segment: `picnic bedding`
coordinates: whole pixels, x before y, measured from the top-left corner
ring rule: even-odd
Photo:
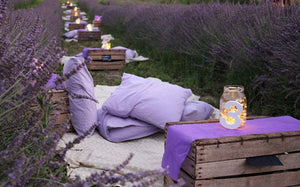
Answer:
[[[107,99],[103,102],[102,106],[97,109],[97,105],[94,90],[93,80],[86,66],[83,66],[77,73],[73,75],[66,81],[65,86],[69,94],[70,105],[69,108],[71,115],[72,124],[77,133],[80,135],[85,131],[95,124],[97,124],[97,130],[106,139],[113,142],[120,142],[145,137],[160,131],[164,131],[164,127],[167,122],[186,120],[201,120],[208,119],[214,110],[212,106],[202,101],[190,101],[187,99],[193,95],[191,90],[153,78],[144,78],[134,75],[126,73],[123,74],[121,84],[117,86]],[[84,57],[78,56],[69,59],[65,64],[63,70],[64,74],[69,73],[79,65],[84,63]],[[80,98],[74,97],[74,95],[82,97]]]
[[[161,96],[157,94],[165,92],[165,96],[169,96],[166,88],[173,87],[173,89],[178,89],[181,94],[173,95],[173,100],[178,99],[182,111],[180,120],[197,120],[206,118],[215,119],[219,117],[219,110],[206,103],[199,100],[199,96],[194,95],[187,89],[182,88],[165,83],[158,79],[150,77],[146,79],[128,74],[123,75],[122,82],[120,86],[97,85],[93,88],[93,82],[88,70],[83,66],[65,86],[69,93],[81,94],[96,99],[97,103],[89,99],[78,99],[83,101],[80,105],[81,110],[86,116],[88,111],[92,114],[91,121],[86,121],[78,118],[77,107],[74,102],[77,99],[70,97],[70,108],[72,125],[82,125],[85,129],[87,124],[89,127],[95,120],[95,113],[96,111],[97,130],[87,138],[66,152],[65,160],[68,164],[67,172],[70,177],[78,176],[84,178],[95,172],[101,172],[105,168],[112,168],[116,167],[126,159],[130,153],[134,153],[134,157],[124,169],[125,172],[138,172],[157,169],[161,169],[161,163],[164,151],[164,141],[165,141],[162,122],[155,125],[135,118],[130,115],[135,108],[135,111],[138,107],[133,106],[129,112],[124,109],[128,117],[122,117],[110,114],[107,108],[114,108],[109,104],[116,101],[113,99],[120,94],[124,94],[122,98],[128,102],[130,97],[134,95],[139,97],[132,97],[136,103],[142,102],[146,105],[154,106],[146,102],[152,101],[151,94],[144,96],[140,96],[135,86],[142,87],[145,89],[143,93],[147,92],[151,93],[152,86],[160,86],[161,91],[152,95]],[[73,68],[82,63],[84,59],[80,55],[68,59],[65,63],[63,73],[71,72]],[[59,142],[57,148],[58,151],[64,149],[67,143],[73,140],[78,136],[77,133],[70,132],[65,134]],[[169,97],[164,97],[164,100],[158,99],[164,104],[161,106],[157,102],[154,110],[164,114],[164,110],[168,110],[166,107],[170,106],[167,101]],[[163,186],[163,177],[157,183],[152,186]],[[134,89],[131,92],[127,91],[128,97],[125,97],[124,88]],[[146,118],[150,115],[145,111]],[[178,114],[173,115],[178,120]],[[147,86],[141,86],[144,82]],[[160,109],[159,107],[165,107]]]

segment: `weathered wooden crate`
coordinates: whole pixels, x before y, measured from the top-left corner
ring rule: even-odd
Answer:
[[[85,26],[87,26],[83,23],[78,24],[76,23],[70,23],[69,26],[69,31],[70,31],[78,29],[85,29]]]
[[[124,49],[89,49],[88,52],[88,57],[89,55],[92,59],[92,63],[88,64],[88,69],[91,70],[104,70],[119,69],[124,67],[125,66],[125,62],[126,50]]]
[[[101,21],[97,21],[93,20],[93,23],[94,27],[101,27],[102,26],[102,22]]]
[[[84,18],[80,15],[74,16],[76,15],[70,15],[70,21],[74,22],[74,20],[75,22],[77,18],[83,19],[81,18]]]
[[[186,182],[185,186],[191,187],[206,186],[238,187],[249,186],[253,187],[262,186],[300,186],[300,131],[293,131],[291,132],[271,133],[219,138],[205,139],[199,139],[194,141],[188,155],[181,166],[181,170],[178,178],[183,178]],[[284,165],[268,166],[254,166],[247,164],[246,159],[250,157],[267,156],[271,156],[272,155],[277,157]],[[174,181],[167,175],[164,180],[166,187],[174,183]],[[184,122],[166,124],[167,126],[175,124],[184,124]],[[217,122],[215,121],[202,121],[202,123],[213,122]],[[189,122],[185,122],[185,124],[192,124]]]
[[[52,94],[51,101],[54,103],[58,103],[55,105],[55,109],[50,113],[50,118],[52,118],[56,115],[57,115],[55,123],[56,124],[68,123],[71,124],[70,120],[69,103],[68,94],[66,90],[59,90],[53,89],[49,91],[49,94]]]
[[[79,14],[80,16],[80,10],[76,10],[75,12],[75,10],[71,10],[71,15],[75,15],[76,12],[78,16]]]
[[[79,30],[78,33],[78,42],[91,41],[99,41],[101,38],[101,31],[93,31]]]
[[[71,4],[67,5],[67,9],[74,9],[75,6],[73,5],[69,5]]]

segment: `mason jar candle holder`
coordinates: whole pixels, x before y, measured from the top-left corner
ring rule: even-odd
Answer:
[[[230,129],[235,129],[244,126],[246,121],[247,111],[247,101],[246,97],[244,93],[244,87],[239,85],[226,85],[225,87],[224,85],[224,90],[220,100],[220,122],[223,127]]]

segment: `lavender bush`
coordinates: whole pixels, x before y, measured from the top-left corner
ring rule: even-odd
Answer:
[[[300,50],[299,19],[300,9],[297,3],[285,7],[275,6],[270,3],[248,4],[214,3],[183,5],[178,4],[174,5],[156,4],[138,5],[104,6],[100,5],[94,0],[78,0],[81,6],[91,9],[90,13],[103,15],[103,24],[106,29],[113,34],[120,37],[131,45],[141,46],[152,53],[155,60],[160,60],[156,71],[171,74],[174,80],[186,80],[186,86],[191,82],[205,92],[209,92],[219,98],[224,84],[241,84],[245,86],[249,102],[249,111],[253,114],[262,115],[282,115],[287,114],[300,118],[299,103],[299,68]]]
[[[57,104],[50,101],[51,95],[45,85],[57,67],[59,60],[63,54],[55,37],[60,32],[54,32],[50,30],[56,28],[52,26],[62,18],[58,19],[53,23],[53,16],[47,16],[44,11],[52,14],[51,11],[60,11],[60,5],[49,0],[46,0],[35,9],[20,10],[12,11],[12,4],[7,0],[0,0],[0,76],[0,135],[1,139],[0,146],[0,186],[40,186],[44,185],[51,186],[90,186],[95,185],[99,186],[125,184],[129,183],[138,186],[147,186],[152,184],[157,181],[159,176],[164,175],[166,171],[149,171],[142,173],[122,173],[122,168],[126,166],[131,159],[132,155],[125,161],[116,168],[106,169],[101,173],[92,175],[85,179],[76,178],[76,180],[67,178],[66,171],[66,164],[63,159],[66,152],[68,150],[85,138],[95,126],[94,126],[83,135],[78,137],[72,142],[66,145],[66,149],[60,153],[56,153],[56,146],[59,140],[68,129],[68,124],[55,125],[55,116],[50,118],[49,113],[55,109]],[[70,73],[58,78],[55,83],[61,83],[73,75],[86,64],[77,67]],[[55,10],[47,11],[44,7],[51,7]]]

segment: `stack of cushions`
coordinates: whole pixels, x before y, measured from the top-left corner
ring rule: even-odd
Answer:
[[[99,133],[106,139],[112,142],[120,142],[145,137],[158,132],[162,132],[167,122],[186,120],[203,120],[209,118],[214,109],[211,105],[201,101],[189,101],[187,100],[192,94],[191,90],[156,79],[147,79],[130,74],[124,73],[122,77],[122,82],[111,95],[103,104],[101,108],[97,112],[96,102],[90,99],[82,98],[73,98],[71,94],[82,95],[91,98],[95,98],[93,80],[85,65],[82,69],[65,82],[65,87],[69,94],[69,99],[70,103],[69,108],[71,115],[72,124],[77,133],[81,135],[96,123]],[[63,73],[68,73],[77,67],[79,64],[84,63],[83,57],[74,57],[65,63]]]
[[[186,89],[179,86],[164,82],[154,79],[147,79],[130,74],[124,73],[122,79],[121,85],[116,89],[103,105],[102,109],[112,115],[113,115],[125,118],[126,117],[130,117],[135,118],[153,125],[161,129],[164,129],[165,123],[172,121],[180,121],[182,113],[184,108],[184,104],[189,96],[190,97],[192,93],[190,89]]]
[[[130,74],[124,73],[123,75],[121,84],[104,103],[98,113],[98,130],[103,137],[113,142],[117,142],[139,138],[147,136],[163,130],[167,122],[186,120],[203,120],[209,118],[213,111],[214,110],[212,106],[202,101],[186,101],[192,94],[191,90],[156,79],[147,79]]]
[[[64,64],[63,73],[64,74],[70,73],[72,70],[76,70],[79,65],[83,65],[83,67],[75,74],[70,77],[65,83],[65,87],[68,92],[69,104],[69,109],[71,114],[71,118],[72,124],[74,128],[78,135],[82,135],[88,130],[95,124],[97,124],[97,113],[96,102],[89,98],[95,98],[94,91],[93,79],[90,74],[87,68],[84,64],[84,57],[73,57]],[[73,95],[79,96],[83,96],[84,98],[73,97]],[[93,132],[91,130],[91,135]]]

